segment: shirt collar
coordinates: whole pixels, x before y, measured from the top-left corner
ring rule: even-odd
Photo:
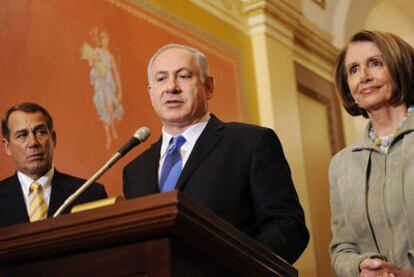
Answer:
[[[30,186],[33,182],[35,182],[42,186],[43,191],[44,191],[50,187],[54,174],[54,166],[52,166],[50,170],[43,176],[38,179],[39,180],[34,180],[20,171],[17,171],[17,176],[20,182],[24,195],[28,195]]]
[[[206,113],[198,122],[188,127],[184,132],[179,135],[183,136],[186,140],[186,141],[183,146],[188,145],[194,146],[197,140],[206,126],[210,118],[210,114]],[[161,153],[161,157],[163,157],[166,153],[168,149],[170,143],[170,139],[174,136],[166,132],[164,128],[162,128],[162,138]]]

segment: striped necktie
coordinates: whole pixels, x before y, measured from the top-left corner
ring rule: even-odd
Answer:
[[[44,197],[41,185],[34,182],[30,185],[29,194],[29,217],[31,222],[37,221],[43,219],[47,218],[47,206]]]
[[[171,146],[168,151],[162,167],[160,179],[160,191],[165,192],[170,191],[174,189],[181,173],[182,167],[182,160],[180,150],[181,146],[187,141],[183,136],[178,136],[171,139]]]

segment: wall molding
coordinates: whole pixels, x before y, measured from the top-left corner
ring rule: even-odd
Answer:
[[[229,0],[189,0],[193,3],[197,5],[201,8],[214,15],[232,26],[245,33],[248,32],[246,16],[243,9],[243,5],[241,1],[237,0],[227,1]]]
[[[339,101],[335,93],[333,83],[323,79],[299,64],[295,63],[295,70],[298,93],[302,93],[323,104],[327,108],[328,126],[330,141],[330,147],[332,155],[345,147],[345,142],[342,123],[341,108]]]
[[[265,32],[271,37],[292,48],[300,61],[304,64],[308,64],[310,68],[317,68],[324,78],[330,79],[329,75],[331,74],[332,66],[335,62],[338,50],[332,43],[332,36],[322,29],[305,18],[299,10],[282,0],[242,0],[247,18],[247,24],[250,30],[251,36],[260,32]]]

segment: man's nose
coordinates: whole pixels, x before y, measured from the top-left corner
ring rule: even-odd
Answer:
[[[28,138],[28,146],[31,147],[35,147],[39,145],[39,143],[38,139],[34,133],[29,133]]]
[[[177,78],[173,77],[171,79],[170,77],[167,83],[167,91],[171,93],[176,93],[180,91],[180,89]]]

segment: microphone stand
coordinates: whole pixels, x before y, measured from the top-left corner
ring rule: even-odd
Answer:
[[[74,193],[68,198],[65,201],[54,214],[53,217],[56,217],[60,215],[69,205],[73,203],[73,201],[77,199],[82,192],[83,192],[93,183],[100,177],[118,161],[122,156],[122,155],[118,152],[113,155],[111,159],[107,161],[107,163],[102,167],[88,180]]]
[[[136,131],[136,132],[127,144],[122,147],[113,155],[111,159],[107,161],[105,165],[102,167],[74,193],[69,197],[65,201],[54,214],[53,217],[57,217],[59,215],[71,204],[77,199],[82,192],[83,192],[101,176],[110,168],[121,158],[133,148],[146,140],[150,135],[150,129],[146,127],[143,127]]]

